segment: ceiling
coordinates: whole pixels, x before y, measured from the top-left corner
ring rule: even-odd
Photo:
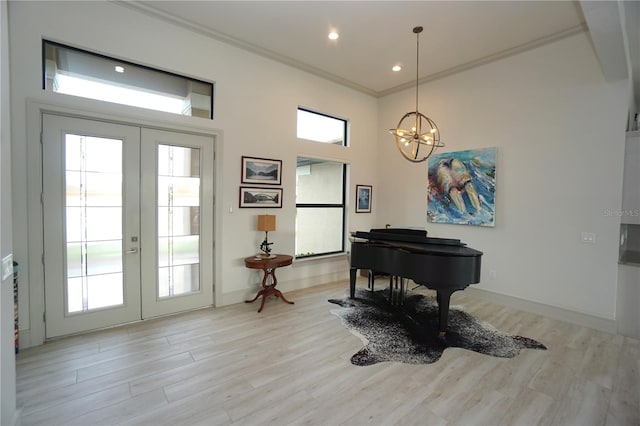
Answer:
[[[420,35],[419,64],[419,78],[421,83],[532,48],[587,29],[589,23],[579,1],[185,1],[126,1],[127,6],[136,8],[195,30],[222,41],[307,71],[374,96],[383,96],[416,84],[416,36],[412,30],[417,25],[425,28]],[[332,29],[339,33],[339,40],[331,41],[327,36]],[[397,64],[403,67],[402,71],[394,72],[390,69]]]

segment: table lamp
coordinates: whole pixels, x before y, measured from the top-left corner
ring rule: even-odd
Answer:
[[[260,249],[262,252],[258,256],[262,258],[271,258],[276,256],[271,255],[271,250],[270,245],[274,244],[268,242],[268,231],[275,231],[276,227],[276,219],[275,215],[258,215],[257,231],[265,231],[265,236],[264,241],[260,244]]]

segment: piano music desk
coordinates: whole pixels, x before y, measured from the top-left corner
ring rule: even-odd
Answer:
[[[258,258],[255,256],[251,256],[244,259],[245,265],[247,268],[254,269],[259,269],[263,270],[262,288],[253,299],[244,301],[247,303],[251,303],[258,299],[261,295],[262,297],[261,304],[258,313],[262,312],[266,298],[272,295],[274,295],[283,301],[290,304],[294,304],[294,302],[287,300],[281,292],[276,288],[277,282],[275,271],[278,267],[284,267],[292,264],[293,257],[289,255],[277,254],[272,258]],[[271,284],[267,284],[270,276],[271,278]]]

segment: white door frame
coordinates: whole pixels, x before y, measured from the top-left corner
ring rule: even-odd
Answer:
[[[38,99],[27,99],[27,156],[26,160],[27,172],[27,215],[28,235],[23,237],[27,239],[28,264],[20,283],[27,282],[29,305],[29,329],[20,331],[21,348],[41,345],[45,340],[44,268],[42,261],[43,251],[43,211],[41,202],[42,186],[42,152],[41,147],[42,113],[65,115],[80,118],[173,131],[198,134],[214,138],[214,170],[215,194],[222,194],[222,180],[218,172],[218,159],[222,159],[223,135],[222,131],[213,127],[213,122],[198,118],[181,116],[120,105],[116,106],[97,101],[74,98],[62,95],[53,94],[54,101],[48,102]],[[222,227],[222,212],[221,203],[216,203],[214,198],[214,255],[212,260],[214,270],[214,307],[222,298],[221,285],[215,285],[221,282],[221,253],[216,248]]]

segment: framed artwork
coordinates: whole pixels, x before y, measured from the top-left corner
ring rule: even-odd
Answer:
[[[283,191],[282,188],[269,188],[247,187],[240,187],[239,200],[239,208],[282,208],[282,195]]]
[[[275,185],[281,185],[282,160],[258,158],[242,156],[242,170],[241,183],[246,184]]]
[[[494,227],[495,223],[496,167],[497,147],[460,151],[433,155],[429,158],[428,167],[427,222],[436,223],[459,224]]]
[[[368,185],[356,185],[356,213],[371,213],[371,208],[372,186]]]

